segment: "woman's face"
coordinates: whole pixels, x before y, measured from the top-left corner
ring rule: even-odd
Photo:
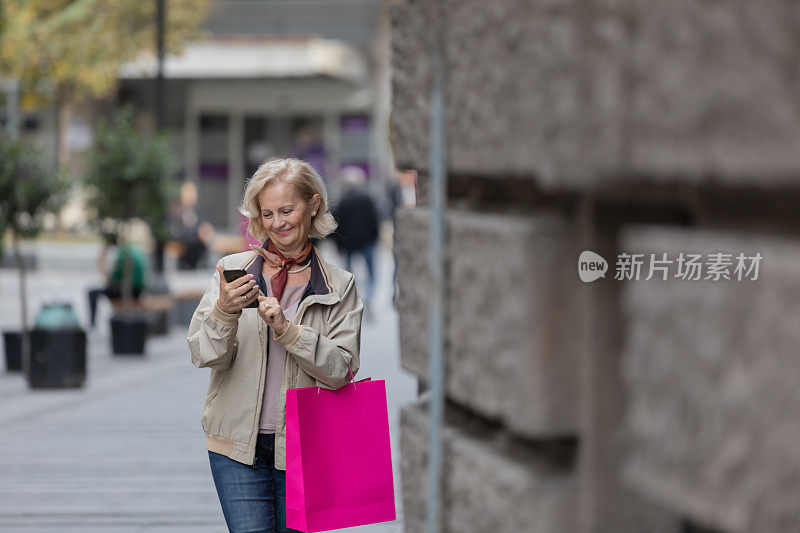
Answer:
[[[300,252],[307,243],[312,221],[312,212],[317,211],[320,202],[318,193],[307,203],[295,192],[294,187],[290,184],[278,181],[267,186],[256,196],[261,212],[261,222],[270,239],[283,254]]]

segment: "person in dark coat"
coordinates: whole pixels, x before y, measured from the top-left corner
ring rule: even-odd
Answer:
[[[344,255],[347,270],[352,272],[352,261],[354,256],[361,256],[366,264],[368,277],[364,300],[365,310],[371,306],[375,283],[374,254],[375,244],[379,235],[379,219],[377,205],[366,189],[366,174],[361,168],[351,166],[342,170],[341,179],[344,189],[340,200],[333,213],[339,225],[335,233],[331,235],[338,248],[340,254]]]
[[[175,206],[169,222],[169,229],[172,240],[182,245],[177,266],[179,270],[194,270],[204,263],[208,254],[208,246],[213,236],[214,231],[212,225],[201,218],[197,210],[198,191],[196,185],[191,182],[186,182],[181,186],[179,204]]]

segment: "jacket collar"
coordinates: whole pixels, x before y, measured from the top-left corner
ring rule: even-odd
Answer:
[[[336,303],[340,298],[332,282],[329,268],[316,246],[313,244],[311,256],[311,273],[309,282],[303,294],[302,299],[312,295],[323,296],[326,298],[314,298],[321,303]],[[257,280],[262,279],[263,257],[253,251],[253,257],[248,260],[242,267]],[[261,247],[266,250],[269,245],[269,238],[263,242]]]

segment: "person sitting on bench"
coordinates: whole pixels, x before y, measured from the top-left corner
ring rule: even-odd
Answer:
[[[122,298],[122,291],[123,269],[126,259],[130,259],[132,297],[137,300],[144,291],[148,268],[148,261],[145,253],[133,243],[125,242],[120,245],[116,234],[107,234],[104,238],[105,242],[99,253],[97,264],[98,269],[107,280],[105,287],[91,289],[88,294],[90,313],[90,327],[94,328],[95,324],[97,305],[99,296],[104,295],[111,300],[116,300]],[[111,274],[109,276],[106,264],[106,257],[111,246],[116,246],[116,256]]]

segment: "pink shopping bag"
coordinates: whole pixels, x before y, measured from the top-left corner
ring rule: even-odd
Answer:
[[[387,521],[396,520],[385,381],[366,378],[333,391],[315,387],[288,389],[286,393],[286,505],[287,527],[305,532],[316,532]]]

